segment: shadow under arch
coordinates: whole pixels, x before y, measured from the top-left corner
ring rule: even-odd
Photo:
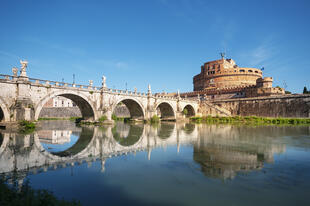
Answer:
[[[1,148],[4,138],[1,132],[0,133],[0,148]],[[0,152],[0,154],[1,154],[1,153]]]
[[[0,100],[0,122],[3,121],[10,121],[10,114],[7,106],[3,100],[2,99],[1,97]]]
[[[94,130],[93,128],[83,127],[79,137],[77,141],[74,145],[67,149],[63,151],[59,152],[49,152],[53,155],[55,155],[61,157],[73,156],[79,153],[85,149],[90,143],[92,140],[94,136]]]
[[[126,147],[132,146],[136,144],[141,138],[144,131],[144,124],[132,124],[116,123],[116,125],[112,128],[112,132],[114,140],[120,145]]]
[[[113,109],[113,113],[118,104],[122,103],[126,106],[129,111],[130,115],[130,118],[133,119],[144,120],[145,115],[144,112],[143,107],[137,100],[130,98],[126,98],[119,101],[114,105]]]
[[[187,104],[183,109],[183,115],[184,113],[186,117],[191,117],[195,116],[195,111],[193,106],[189,104]]]
[[[56,92],[51,95],[51,94],[48,95],[43,98],[42,99],[37,105],[35,109],[35,120],[37,120],[43,107],[50,99],[55,97],[57,96],[61,96],[69,99],[73,101],[78,107],[79,108],[82,115],[83,119],[88,120],[94,120],[98,119],[97,115],[96,114],[95,109],[91,103],[87,100],[87,97],[86,97],[80,93],[79,93],[71,91],[69,92]]]
[[[162,102],[158,104],[156,108],[157,115],[159,116],[161,120],[174,120],[176,119],[174,109],[173,111],[173,107],[168,103],[166,102]]]
[[[2,108],[0,106],[0,122],[4,120],[4,114]]]
[[[164,140],[170,138],[174,130],[175,126],[175,124],[173,123],[163,123],[159,124],[159,125],[157,134],[159,138]]]

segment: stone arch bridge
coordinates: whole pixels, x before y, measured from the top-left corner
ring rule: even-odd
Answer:
[[[116,106],[121,102],[125,104],[128,109],[132,119],[141,120],[149,120],[153,115],[157,115],[166,120],[176,120],[184,118],[183,111],[186,107],[187,115],[191,116],[199,114],[199,99],[189,99],[178,97],[165,96],[156,94],[152,94],[150,84],[147,93],[143,93],[134,91],[111,89],[106,87],[105,78],[103,76],[102,87],[93,86],[91,79],[89,85],[83,85],[37,79],[27,77],[25,69],[25,65],[22,65],[21,74],[17,76],[17,69],[13,67],[13,75],[6,75],[0,74],[0,121],[9,122],[13,122],[21,120],[37,120],[43,107],[47,101],[56,96],[62,96],[71,99],[79,108],[84,119],[90,121],[96,121],[101,117],[105,115],[109,121]]]

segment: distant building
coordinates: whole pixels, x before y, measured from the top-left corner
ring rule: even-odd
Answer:
[[[250,97],[267,96],[274,95],[285,94],[284,89],[279,87],[272,87],[272,83],[273,81],[272,77],[267,77],[263,78],[262,69],[240,67],[236,64],[234,60],[230,59],[225,59],[223,54],[221,59],[204,63],[201,67],[201,73],[193,77],[194,91],[180,94],[181,97],[195,97],[200,96],[201,98],[212,99],[224,99],[235,98]]]
[[[55,97],[50,99],[44,106],[45,107],[75,107],[76,105],[73,101],[67,98],[61,96],[57,96]]]

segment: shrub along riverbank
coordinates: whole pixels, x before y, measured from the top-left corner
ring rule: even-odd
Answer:
[[[0,176],[0,205],[5,205],[28,206],[32,206],[47,205],[54,206],[81,205],[79,202],[75,201],[70,201],[60,200],[55,197],[52,193],[46,190],[37,190],[33,189],[30,187],[28,182],[27,182],[20,188],[17,187],[19,186],[15,183],[16,184],[9,186]]]
[[[193,122],[198,123],[205,123],[214,124],[218,123],[223,124],[231,123],[252,124],[263,124],[280,125],[285,124],[290,125],[309,124],[310,126],[310,118],[277,118],[265,117],[249,116],[241,117],[243,116],[227,117],[214,117],[208,116],[206,117],[192,117],[189,119]]]
[[[80,117],[71,117],[65,118],[51,117],[45,117],[37,119],[40,121],[41,120],[67,120],[74,121],[79,118],[82,118]]]
[[[23,120],[19,122],[19,131],[22,133],[31,133],[35,130],[36,126],[35,122],[31,121]]]

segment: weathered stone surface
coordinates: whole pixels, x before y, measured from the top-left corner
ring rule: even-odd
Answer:
[[[79,85],[43,80],[29,78],[25,78],[6,75],[0,75],[0,106],[2,113],[0,113],[0,121],[11,122],[25,119],[30,120],[37,120],[45,104],[52,98],[58,96],[65,97],[72,100],[79,108],[83,118],[88,121],[95,121],[105,115],[110,120],[113,113],[118,104],[121,102],[128,108],[131,118],[138,119],[149,119],[154,115],[160,115],[164,118],[167,117],[175,119],[184,119],[182,112],[187,105],[193,108],[194,114],[198,114],[199,103],[198,99],[193,100],[176,97],[153,95],[150,90],[147,94],[143,93],[110,89],[103,87],[96,87],[88,85]],[[160,114],[157,113],[159,108]]]
[[[75,117],[81,117],[82,115],[78,107],[44,107],[41,111],[39,117],[39,118],[50,117],[62,118]]]
[[[197,75],[193,78],[194,87],[194,91],[204,90],[211,87],[220,88],[250,85],[255,85],[257,79],[262,77],[262,72],[260,69],[252,68],[239,68],[234,61],[235,60],[222,58],[223,59],[207,62],[201,67],[201,73]]]
[[[219,100],[213,101],[213,104],[226,109],[230,111],[232,115],[249,116],[277,117],[306,117],[310,118],[310,95],[286,95],[284,96],[268,97],[246,98],[241,99]]]

